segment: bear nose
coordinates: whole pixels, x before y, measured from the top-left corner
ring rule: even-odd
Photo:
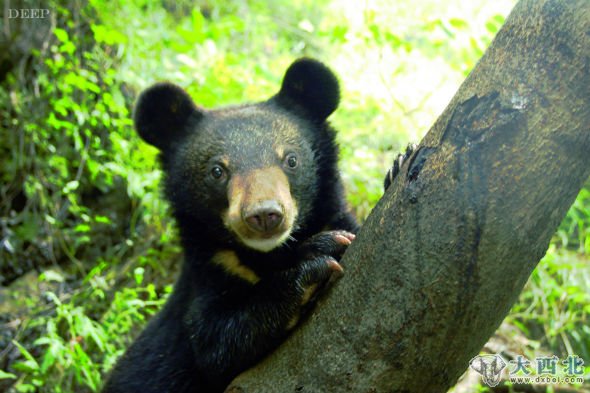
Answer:
[[[276,201],[264,201],[257,204],[246,210],[243,214],[243,218],[249,227],[258,232],[263,233],[267,233],[271,232],[281,224],[283,220],[283,216],[282,209]]]

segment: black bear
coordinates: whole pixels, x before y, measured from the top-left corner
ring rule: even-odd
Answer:
[[[339,87],[335,75],[320,62],[304,58],[293,63],[285,74],[280,91],[269,100],[258,103],[212,110],[197,107],[183,89],[168,83],[157,84],[140,94],[134,114],[135,127],[142,138],[159,149],[164,175],[164,189],[178,224],[185,257],[181,273],[168,301],[115,366],[104,388],[105,393],[220,392],[239,373],[252,366],[284,339],[328,280],[342,271],[338,261],[359,227],[347,209],[337,165],[338,153],[334,130],[326,120],[339,104]]]
[[[338,151],[335,141],[335,132],[325,119],[338,107],[339,87],[335,75],[319,61],[303,58],[293,63],[286,72],[279,93],[263,102],[214,110],[198,108],[182,88],[166,83],[157,84],[143,92],[137,102],[134,118],[137,131],[144,140],[160,149],[160,161],[165,173],[164,188],[179,227],[185,260],[173,292],[162,310],[149,324],[113,369],[104,388],[103,393],[122,393],[221,392],[237,374],[253,365],[282,341],[298,321],[330,278],[342,272],[339,259],[360,227],[347,209],[337,165]],[[411,144],[404,153],[397,156],[383,183],[386,190],[398,174],[403,164],[415,151]]]

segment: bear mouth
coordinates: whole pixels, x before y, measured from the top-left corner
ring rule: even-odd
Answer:
[[[297,211],[291,211],[280,226],[269,232],[260,232],[253,230],[240,219],[233,219],[224,213],[224,222],[226,227],[233,235],[238,242],[250,249],[266,253],[282,245],[288,240],[292,238],[291,234],[297,227],[296,223]]]
[[[266,232],[261,232],[253,230],[240,219],[233,219],[224,213],[224,224],[231,234],[235,237],[237,241],[250,249],[266,253],[284,244],[287,240],[291,238],[291,234],[294,230],[297,213],[293,212],[295,214],[290,214],[280,226],[272,231]]]
[[[238,237],[241,242],[242,243],[249,248],[259,251],[264,252],[268,252],[282,245],[290,236],[290,230],[286,230],[280,233],[265,235],[257,237],[242,237],[238,232]]]
[[[271,231],[263,232],[252,230],[252,228],[245,224],[243,220],[229,220],[227,227],[234,235],[241,244],[251,249],[262,252],[268,252],[284,244],[290,238],[295,226],[297,212],[292,211],[285,219],[280,226]]]

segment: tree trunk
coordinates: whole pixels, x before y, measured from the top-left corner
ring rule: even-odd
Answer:
[[[308,320],[278,350],[253,369],[239,376],[227,391],[238,392],[443,392],[453,385],[508,312],[537,263],[545,253],[552,235],[590,173],[590,2],[586,0],[520,0],[494,42],[398,175],[393,184],[368,218],[363,229],[343,259],[345,274]]]

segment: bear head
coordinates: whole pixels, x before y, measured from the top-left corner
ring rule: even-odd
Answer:
[[[325,120],[336,109],[339,101],[339,87],[335,75],[320,62],[304,58],[296,61],[287,70],[279,92],[269,100],[257,103],[211,110],[198,107],[183,89],[170,83],[156,84],[142,93],[137,102],[134,115],[136,130],[143,139],[160,150],[160,157],[165,175],[165,193],[173,208],[185,246],[198,242],[221,246],[236,245],[260,252],[268,252],[302,236],[320,230],[331,213],[341,208],[339,200],[340,184],[336,168],[337,152],[333,130]]]

